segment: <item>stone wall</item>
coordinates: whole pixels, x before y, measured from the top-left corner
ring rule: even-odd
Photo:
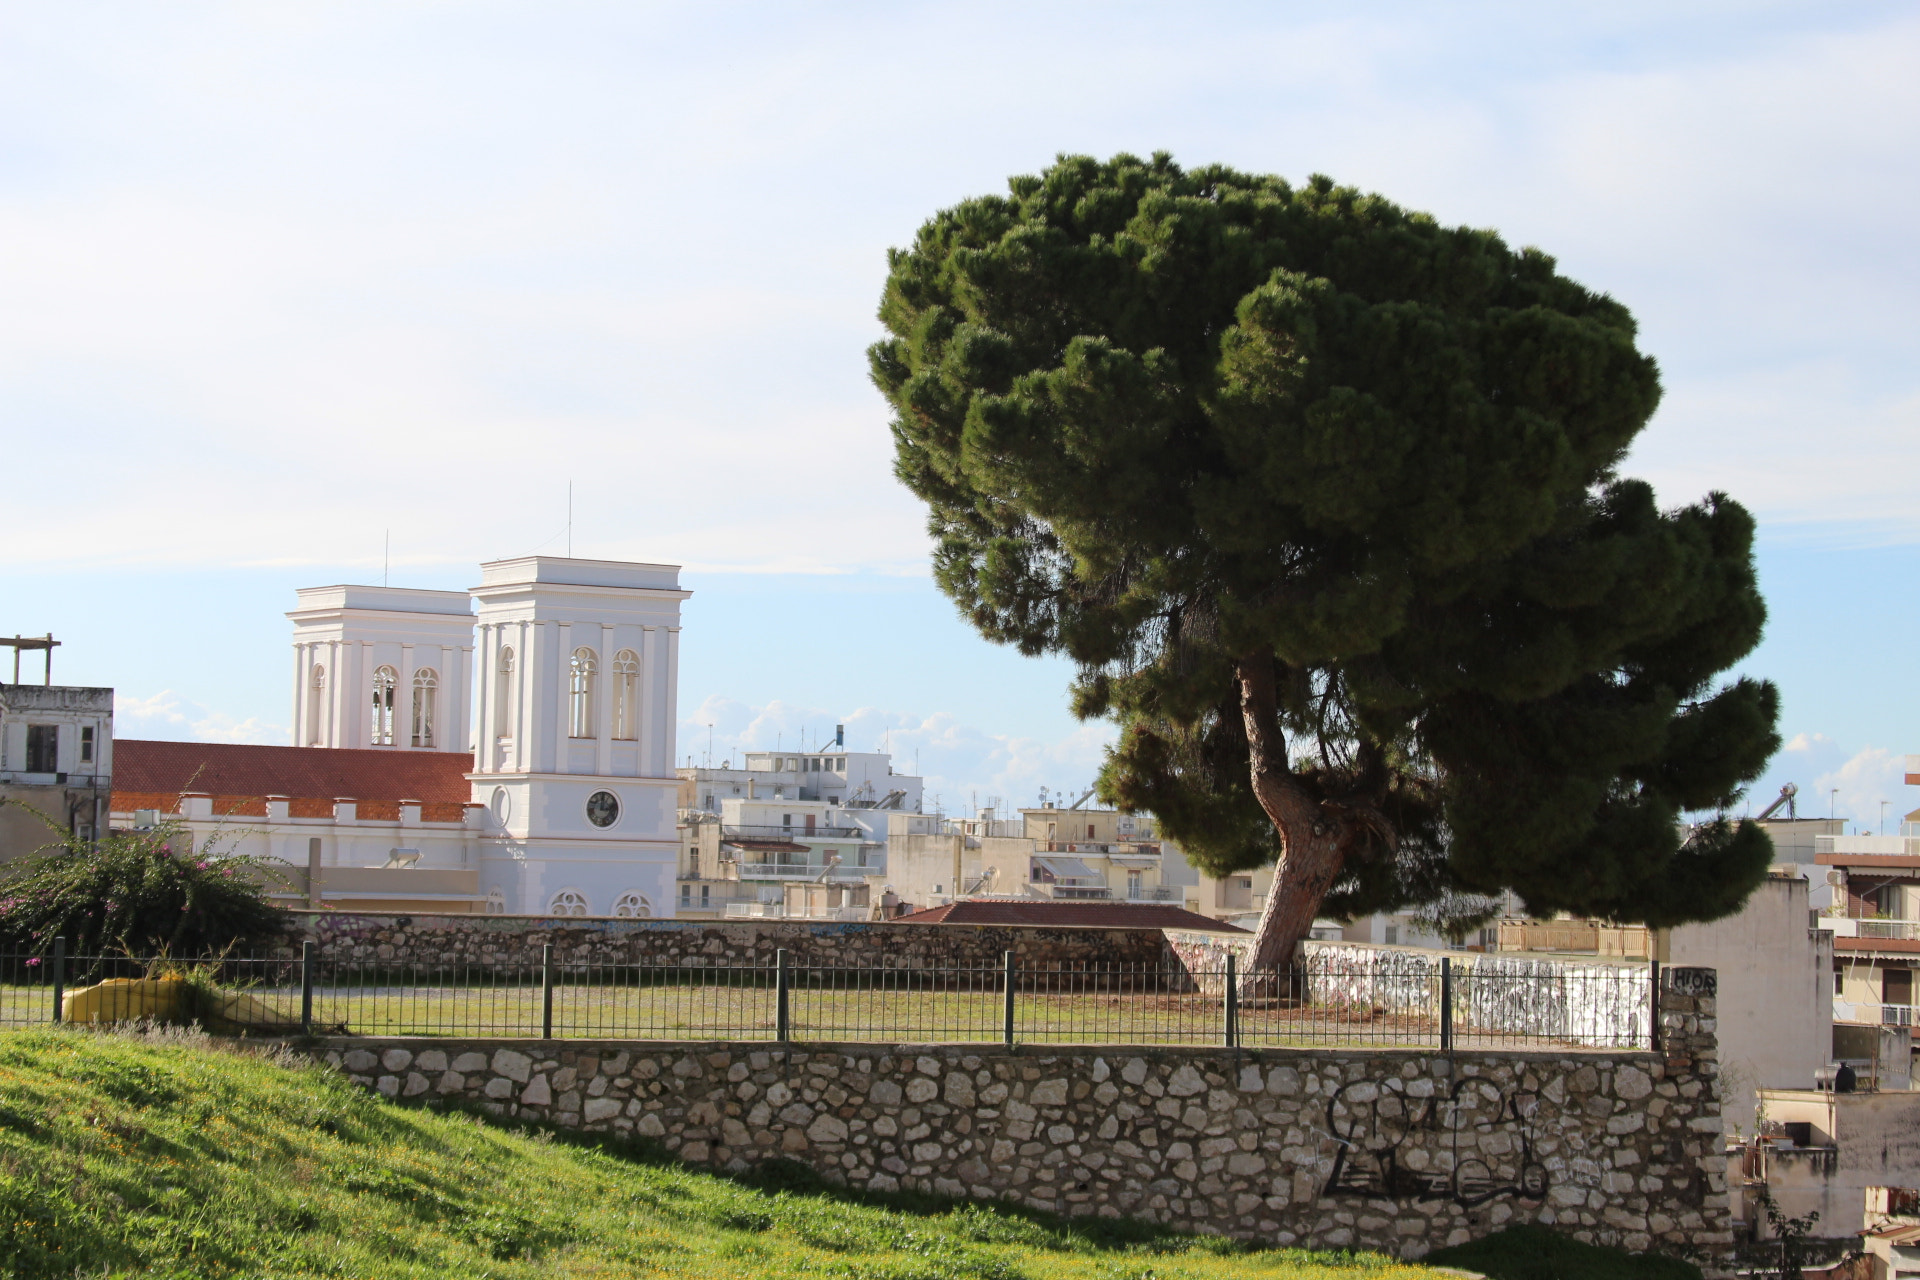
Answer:
[[[1005,951],[1013,950],[1021,964],[1162,964],[1168,956],[1161,932],[1153,929],[1056,928],[762,920],[734,922],[560,918],[493,915],[415,915],[322,911],[294,913],[298,926],[286,954],[298,955],[300,941],[314,941],[320,958],[376,965],[538,965],[544,944],[554,944],[556,959],[566,963],[692,965],[773,965],[777,949],[786,948],[794,962],[835,963],[916,968],[943,965],[1000,966]]]
[[[689,1164],[739,1171],[768,1156],[789,1156],[854,1187],[1012,1200],[1065,1214],[1127,1215],[1277,1244],[1376,1248],[1411,1257],[1521,1220],[1553,1225],[1584,1239],[1631,1248],[1726,1248],[1730,1237],[1715,1080],[1712,971],[1678,970],[1664,984],[1665,1053],[1431,1053],[1357,1049],[1254,1052],[1181,1048],[814,1045],[339,1040],[321,1052],[356,1081],[398,1100],[459,1099],[520,1120],[653,1138]]]

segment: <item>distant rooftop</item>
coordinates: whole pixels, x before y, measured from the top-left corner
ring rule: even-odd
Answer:
[[[946,905],[918,911],[897,918],[897,922],[960,925],[1000,925],[1197,930],[1240,934],[1248,931],[1168,904],[1045,900],[1023,901],[993,900],[964,900]]]

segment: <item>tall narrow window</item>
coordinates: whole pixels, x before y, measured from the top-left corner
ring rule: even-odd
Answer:
[[[497,738],[510,738],[512,734],[512,710],[515,698],[514,677],[515,654],[511,646],[503,646],[500,651],[497,668],[497,682],[494,694],[494,733]]]
[[[639,716],[639,694],[638,681],[640,665],[638,655],[633,650],[621,650],[615,657],[612,665],[614,705],[613,712],[614,722],[612,735],[615,739],[634,740],[638,738]]]
[[[320,745],[323,741],[323,724],[325,703],[326,673],[323,664],[314,664],[310,674],[308,698],[309,745]]]
[[[54,773],[58,771],[58,726],[51,724],[33,724],[27,726],[26,745],[27,750],[26,771],[32,773]]]
[[[80,762],[85,764],[94,763],[95,737],[95,730],[93,726],[82,726],[80,730]]]
[[[577,738],[590,738],[594,736],[593,723],[593,707],[597,661],[594,651],[588,647],[574,650],[571,661],[570,684],[570,736]]]
[[[413,681],[411,728],[411,746],[418,748],[431,748],[434,744],[433,710],[437,688],[437,674],[432,668],[421,668],[416,672]]]
[[[373,675],[371,737],[373,745],[394,745],[394,705],[398,674],[393,667],[384,665],[377,668]]]

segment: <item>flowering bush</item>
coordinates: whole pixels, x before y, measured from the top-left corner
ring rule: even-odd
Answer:
[[[267,900],[265,882],[271,872],[253,858],[192,857],[191,836],[176,822],[148,831],[112,833],[95,846],[76,840],[12,865],[0,890],[0,947],[20,951],[43,952],[57,935],[66,937],[68,955],[132,954],[191,958],[265,942],[287,933],[290,915]]]

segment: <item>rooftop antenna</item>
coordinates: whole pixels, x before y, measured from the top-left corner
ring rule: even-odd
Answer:
[[[713,733],[714,727],[712,721],[709,724],[709,747],[707,764],[708,768],[712,767],[711,763],[713,752]]]

